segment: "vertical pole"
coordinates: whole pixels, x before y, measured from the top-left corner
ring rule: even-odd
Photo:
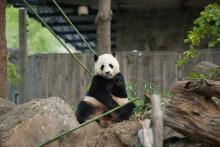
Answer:
[[[0,97],[6,99],[8,94],[7,87],[7,54],[6,39],[5,30],[6,20],[5,18],[6,0],[0,0]]]
[[[160,97],[159,95],[153,94],[150,100],[150,101],[152,108],[152,114],[153,130],[153,147],[163,147],[163,113],[161,109],[160,102]]]
[[[163,113],[161,107],[160,100],[160,96],[156,94],[153,94],[152,96],[147,93],[145,93],[144,96],[149,99],[150,99],[150,101],[152,108],[152,115],[151,119],[153,123],[153,147],[163,147]],[[144,138],[148,140],[150,139],[146,138]]]
[[[19,11],[19,65],[20,73],[22,78],[19,85],[19,92],[20,92],[19,96],[20,100],[18,100],[18,104],[19,103],[27,101],[26,89],[26,84],[25,86],[26,80],[26,74],[25,76],[26,71],[27,55],[27,31],[26,26],[27,22],[26,17],[27,12],[25,8],[20,8]]]
[[[110,53],[111,51],[111,21],[112,17],[111,4],[111,0],[99,0],[98,5],[98,13],[95,21],[97,25],[97,45],[96,47],[98,52],[101,53]]]

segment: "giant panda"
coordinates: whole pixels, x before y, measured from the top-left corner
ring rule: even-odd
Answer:
[[[121,74],[118,61],[115,57],[115,53],[111,54],[103,54],[99,56],[95,55],[94,57],[95,65],[95,75],[92,80],[89,90],[88,90],[86,95],[82,101],[80,101],[75,114],[77,119],[80,124],[86,121],[87,120],[92,118],[103,113],[120,105],[122,105],[128,103],[128,97],[125,84],[123,75]],[[106,127],[110,124],[114,122],[118,122],[129,119],[135,106],[134,105],[133,103],[130,103],[125,106],[110,115],[103,118],[98,121],[99,123],[102,127]]]

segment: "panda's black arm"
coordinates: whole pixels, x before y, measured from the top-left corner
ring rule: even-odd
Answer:
[[[102,91],[104,92],[99,92],[95,94],[95,98],[104,105],[111,109],[115,108],[115,107],[119,106],[117,102],[113,99],[110,93],[106,91]]]
[[[118,74],[114,76],[113,80],[114,80],[116,84],[114,84],[114,87],[113,85],[111,93],[115,96],[121,98],[127,98],[128,96],[126,91],[126,87],[123,75],[120,73],[118,73]]]
[[[109,83],[109,81],[102,77],[97,75],[96,74],[93,78],[89,91],[87,93],[88,96],[91,96],[95,98],[104,105],[111,109],[116,107],[118,106],[117,102],[115,102],[111,95],[110,91],[109,90],[109,85],[111,88],[111,83]]]

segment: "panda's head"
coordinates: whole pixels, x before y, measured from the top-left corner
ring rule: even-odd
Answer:
[[[103,54],[99,56],[95,55],[94,57],[95,65],[95,73],[96,75],[100,75],[108,79],[110,79],[114,77],[114,76],[120,72],[119,65],[119,64],[116,58],[115,57],[115,53],[111,54]]]

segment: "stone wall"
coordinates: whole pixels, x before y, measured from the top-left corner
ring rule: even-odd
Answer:
[[[190,9],[191,8],[184,9],[178,8],[180,9],[165,9],[157,10],[135,9],[128,9],[130,10],[121,9],[116,11],[116,18],[117,38],[116,42],[118,50],[124,51],[135,50],[142,50],[146,51],[153,50],[170,50],[183,49],[187,46],[184,43],[184,38],[186,38],[187,33],[192,27],[192,23],[194,19],[198,17],[201,10],[195,9],[196,8]]]

